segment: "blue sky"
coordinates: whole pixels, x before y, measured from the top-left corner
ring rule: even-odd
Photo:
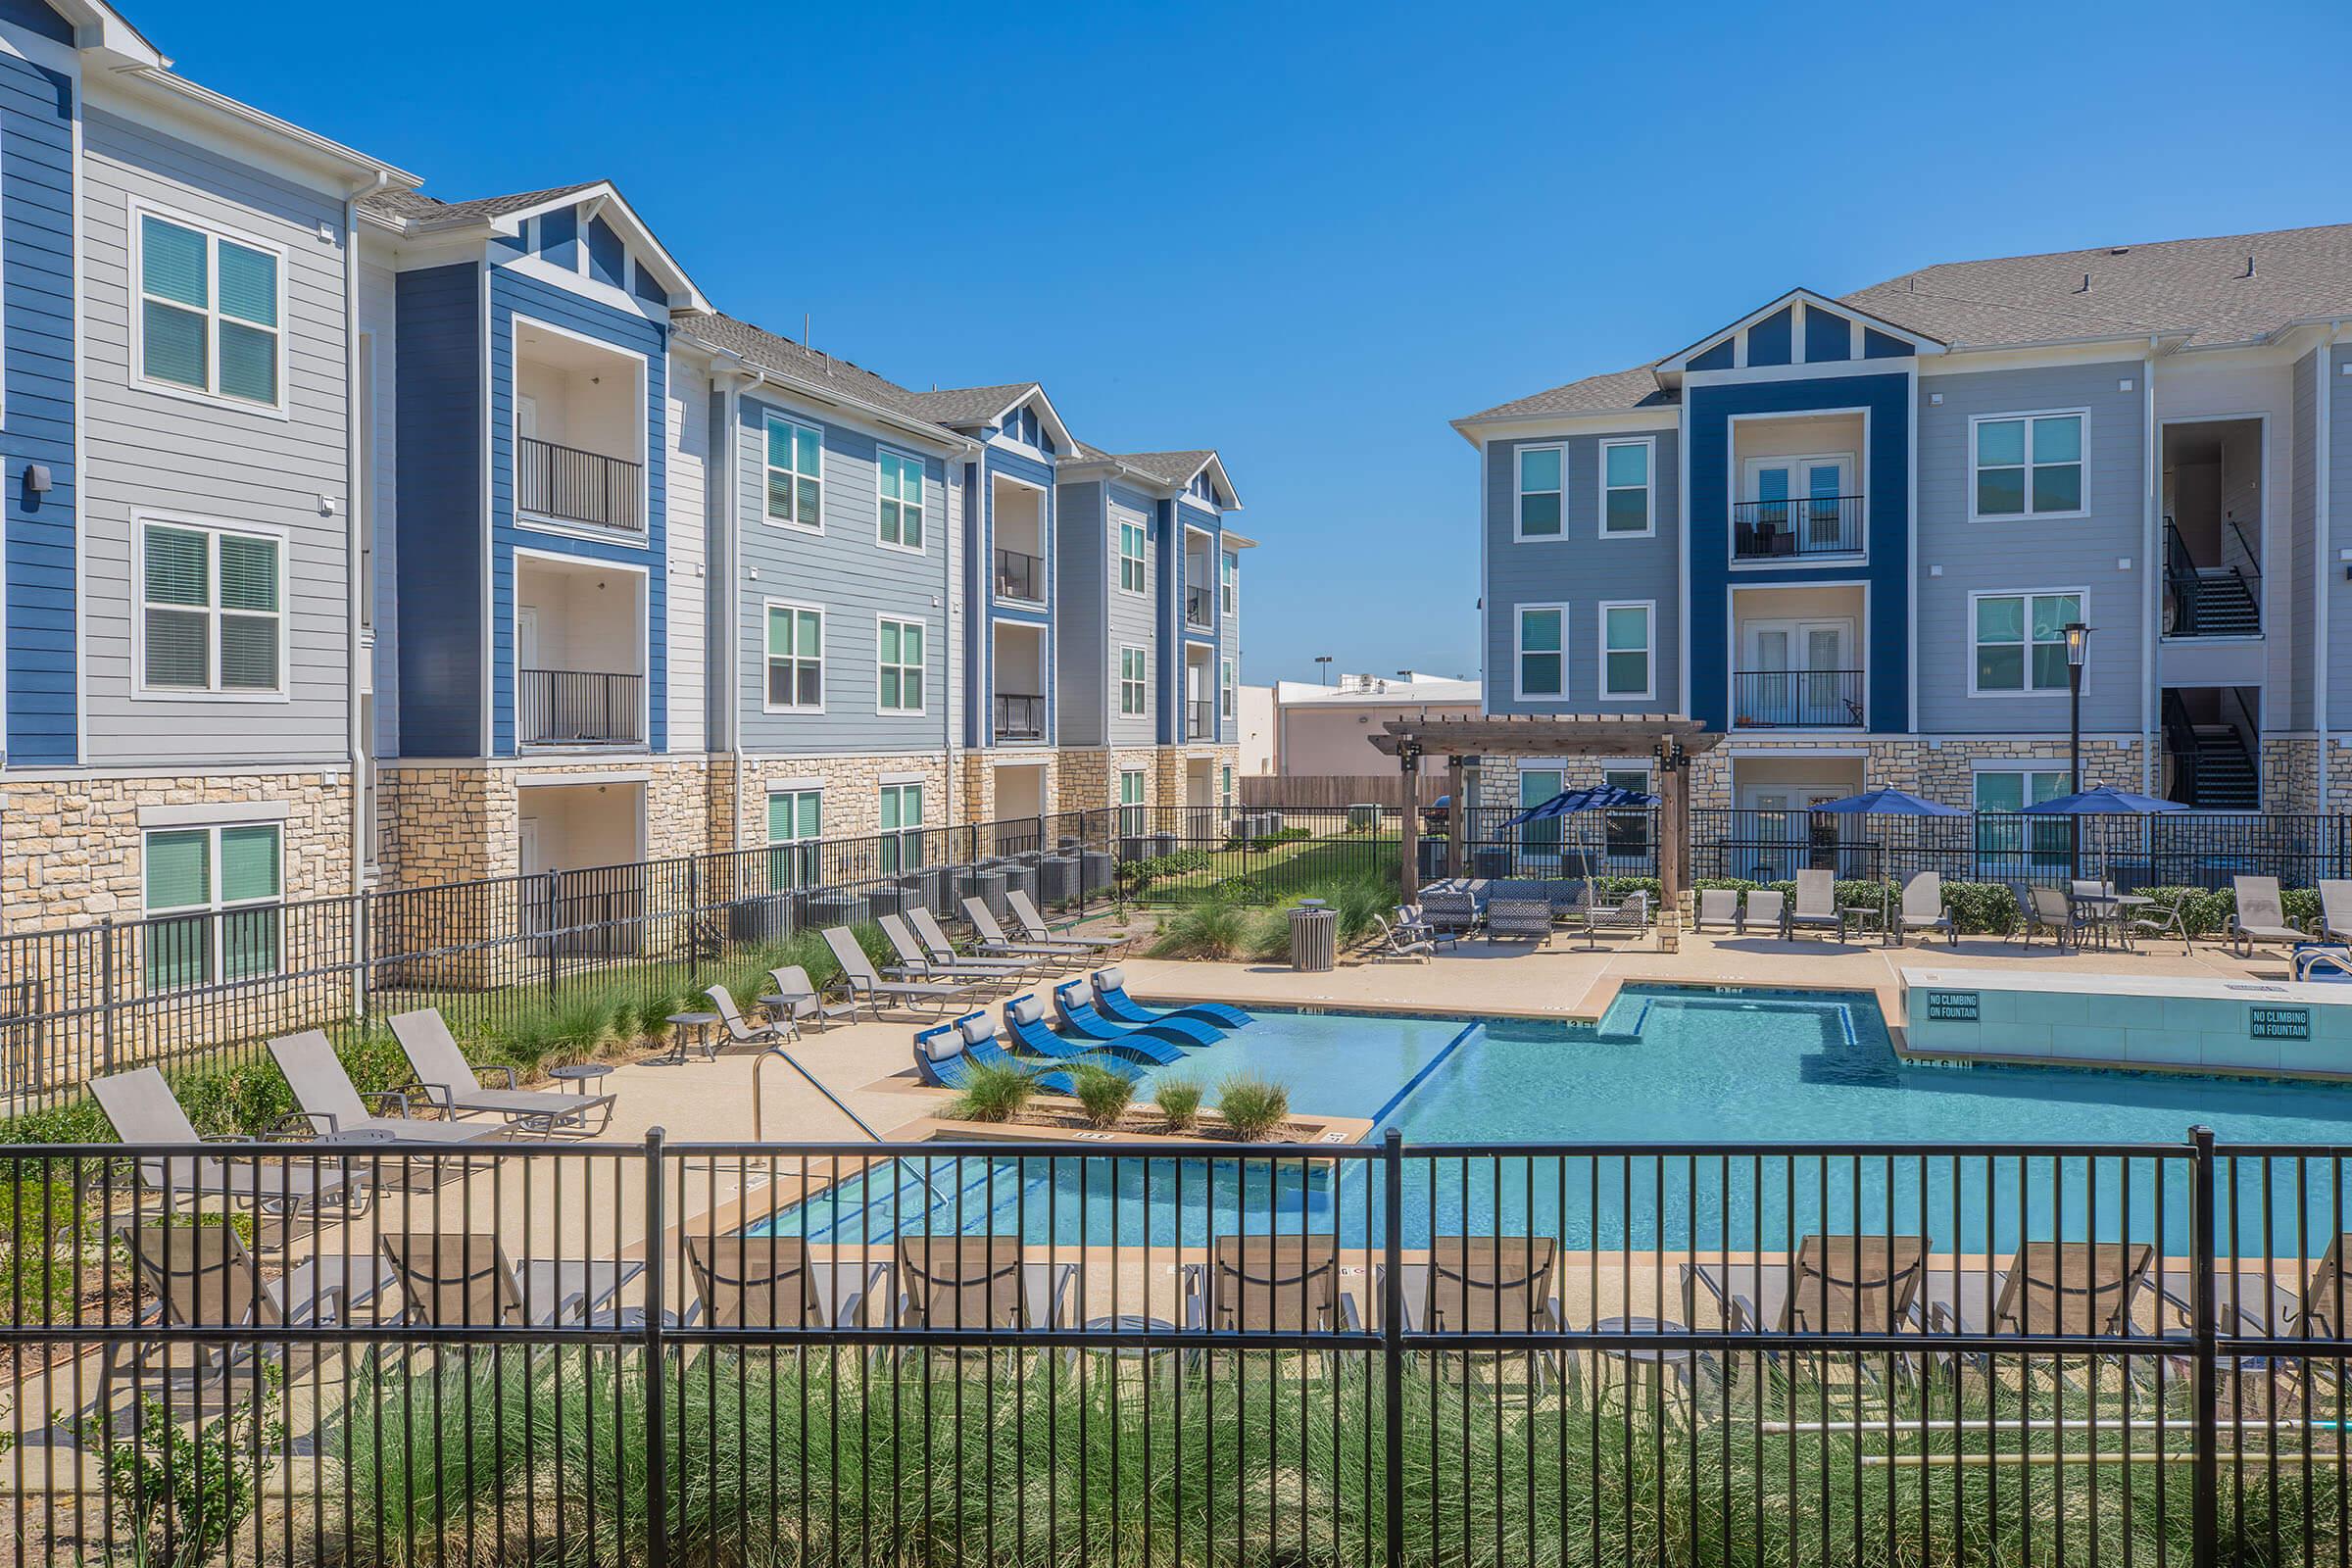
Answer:
[[[1851,7],[1485,5],[1472,11],[1273,5],[940,7],[613,4],[319,6],[313,0],[130,0],[133,17],[192,77],[425,174],[427,191],[453,199],[611,176],[721,308],[838,354],[918,388],[1039,378],[1082,437],[1113,450],[1217,446],[1246,501],[1246,679],[1314,678],[1318,653],[1347,668],[1477,674],[1475,457],[1446,421],[1523,393],[1655,358],[1796,283],[1837,294],[1930,262],[2352,220],[2340,160],[2352,128],[2337,66],[2351,31],[2342,6]]]

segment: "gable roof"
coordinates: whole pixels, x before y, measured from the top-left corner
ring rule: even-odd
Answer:
[[[1032,381],[954,389],[938,389],[913,394],[918,407],[931,418],[944,425],[967,430],[990,424],[1002,423],[1004,416],[1024,404],[1033,405],[1059,452],[1070,452],[1077,443],[1039,382]]]
[[[1669,375],[1687,368],[1690,361],[1731,337],[1800,302],[1822,307],[1826,311],[1851,318],[1858,318],[1864,326],[1879,329],[1889,336],[1907,340],[1916,348],[1941,347],[1941,340],[1880,318],[1845,301],[1834,301],[1810,289],[1797,286],[1656,363],[1655,368]]]
[[[361,202],[362,210],[382,222],[412,234],[431,234],[477,225],[504,235],[517,234],[524,220],[545,212],[591,203],[652,269],[656,276],[669,292],[675,309],[706,310],[709,304],[691,278],[611,181],[595,180],[532,191],[449,202],[414,190],[380,191]]]
[[[540,190],[451,202],[416,191],[383,191],[361,199],[362,209],[403,220],[454,223],[488,220],[546,207],[564,197],[576,197],[596,188],[602,182],[591,181]]]
[[[1242,504],[1215,449],[1192,449],[1183,451],[1114,454],[1078,440],[1073,445],[1076,462],[1110,465],[1155,487],[1182,492],[1204,467],[1210,470],[1212,482],[1228,498],[1223,510],[1241,510]]]
[[[677,329],[681,335],[817,396],[880,414],[937,443],[952,447],[962,446],[964,438],[922,411],[921,395],[847,361],[824,354],[722,313],[705,312],[678,317]]]

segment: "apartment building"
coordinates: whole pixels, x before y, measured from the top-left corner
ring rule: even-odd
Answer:
[[[1454,421],[1480,455],[1486,710],[1494,713],[1684,710],[1729,737],[1694,764],[1694,804],[1776,812],[1889,783],[1956,805],[2009,809],[2065,790],[2072,724],[2066,627],[2087,625],[2080,715],[2084,775],[2209,809],[2341,810],[2351,799],[2352,393],[2352,224],[1932,266],[1837,299],[1797,287],[1649,364],[1571,382]],[[1482,801],[1511,806],[1601,769],[1529,762],[1483,769]],[[1605,760],[1608,777],[1639,783],[1649,758]]]

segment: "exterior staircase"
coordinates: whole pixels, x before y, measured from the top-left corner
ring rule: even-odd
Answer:
[[[2176,573],[2172,581],[2176,596],[2175,626],[2191,628],[2190,634],[2200,637],[2243,637],[2256,635],[2261,631],[2259,607],[2245,580],[2232,569],[2200,566],[2187,573]]]
[[[2252,811],[2260,808],[2259,770],[2232,725],[2193,725],[2188,755],[2194,763],[2189,775],[2188,804],[2202,809]]]

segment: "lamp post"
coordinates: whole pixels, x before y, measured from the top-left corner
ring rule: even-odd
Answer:
[[[2062,629],[2068,669],[2070,699],[2070,794],[2079,794],[2082,788],[2081,760],[2081,694],[2090,627],[2080,620],[2068,622]],[[2070,817],[2070,877],[2080,874],[2080,817]]]
[[[1328,685],[1329,666],[1333,661],[1333,656],[1314,656],[1314,662],[1319,665],[1319,677],[1324,685]]]

